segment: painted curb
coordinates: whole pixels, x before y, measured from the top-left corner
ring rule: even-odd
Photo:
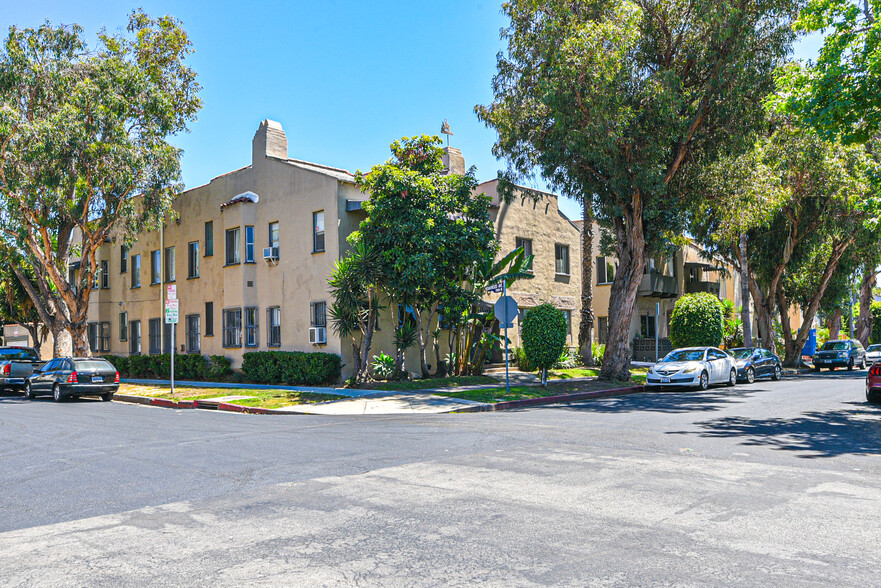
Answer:
[[[508,410],[526,407],[570,402],[615,396],[627,395],[646,391],[644,385],[630,387],[578,393],[511,401],[506,401],[495,403],[488,403],[453,411],[453,413],[464,413]]]
[[[281,410],[242,406],[227,403],[207,402],[196,400],[184,400],[176,401],[160,398],[155,398],[121,394],[114,394],[114,401],[166,408],[216,410],[230,412],[251,414],[301,415],[305,413],[288,410]]]

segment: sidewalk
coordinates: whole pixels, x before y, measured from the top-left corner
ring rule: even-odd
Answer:
[[[196,381],[180,381],[176,380],[174,385],[179,386],[202,388],[264,390],[274,390],[306,392],[344,396],[355,398],[365,396],[394,394],[394,392],[377,390],[341,388],[300,386],[264,385],[245,383],[227,383]],[[145,385],[170,386],[170,380],[134,379],[120,379],[121,383]]]

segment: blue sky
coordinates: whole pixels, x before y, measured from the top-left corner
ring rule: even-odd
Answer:
[[[473,106],[492,101],[491,84],[497,52],[502,49],[498,31],[506,24],[497,1],[396,2],[388,1],[306,1],[146,0],[139,4],[150,14],[171,14],[183,21],[196,50],[189,63],[198,72],[204,106],[190,132],[174,141],[185,150],[182,163],[185,184],[191,188],[250,162],[250,142],[261,120],[269,117],[282,123],[288,137],[289,156],[352,170],[365,170],[389,157],[388,144],[402,136],[438,133],[442,120],[447,118],[454,133],[450,144],[461,149],[468,165],[476,165],[480,180],[492,179],[503,165],[490,154],[496,134],[477,121]],[[4,36],[7,26],[32,27],[48,19],[54,24],[76,22],[84,27],[91,42],[99,28],[122,29],[134,4],[110,1],[36,0],[14,2],[8,0],[0,14]],[[803,59],[815,57],[820,41],[813,37],[799,42],[795,54]],[[580,206],[563,198],[561,208],[569,217],[580,218]]]

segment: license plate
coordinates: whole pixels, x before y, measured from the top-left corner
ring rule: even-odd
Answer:
[[[96,383],[100,383],[104,382],[104,377],[102,376],[93,376],[92,378],[92,382]]]
[[[670,383],[670,377],[661,377],[661,382],[664,383]]]

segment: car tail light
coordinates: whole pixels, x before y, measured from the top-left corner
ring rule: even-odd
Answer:
[[[78,375],[76,371],[73,371],[69,376],[66,382],[69,383],[78,383]]]
[[[881,376],[881,364],[875,364],[870,368],[869,372],[869,376]]]
[[[120,376],[118,370],[115,374],[115,378],[114,383],[120,383]]]
[[[2,371],[3,375],[8,377],[11,373],[11,365],[7,363],[3,366]]]

